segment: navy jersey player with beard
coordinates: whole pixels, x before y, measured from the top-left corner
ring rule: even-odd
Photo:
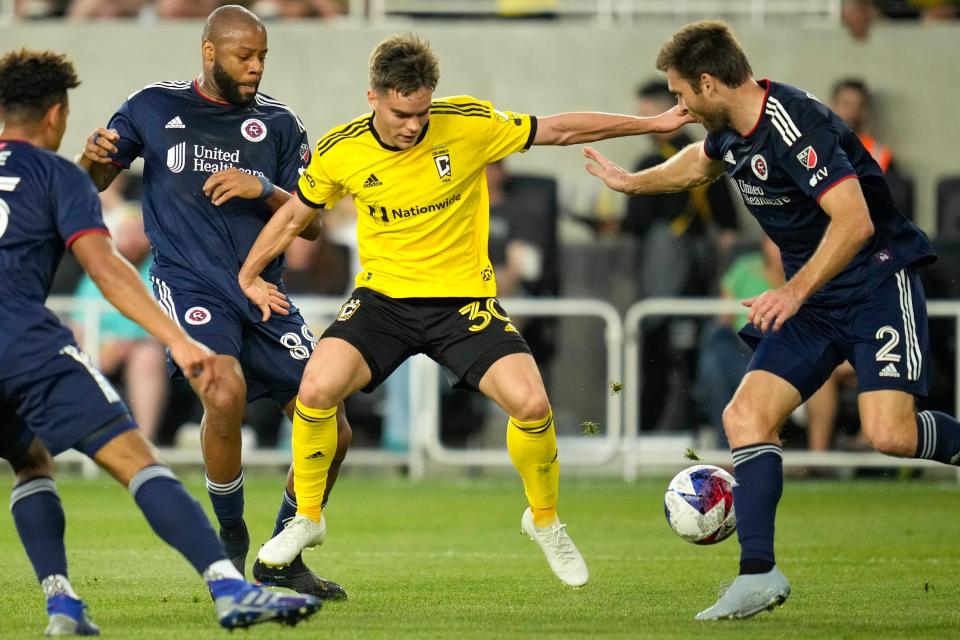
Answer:
[[[930,459],[953,465],[960,463],[960,425],[955,418],[937,411],[916,411],[915,398],[926,396],[930,375],[930,351],[924,293],[915,269],[936,259],[926,235],[897,211],[878,165],[842,120],[810,94],[785,84],[753,79],[749,62],[727,24],[707,21],[684,26],[662,47],[657,61],[681,107],[709,131],[706,141],[688,147],[660,166],[630,175],[594,150],[586,148],[587,170],[613,189],[632,194],[683,190],[712,181],[725,173],[734,181],[749,211],[780,248],[787,284],[742,302],[749,307],[748,326],[740,333],[755,350],[748,370],[722,418],[731,445],[736,481],[734,494],[741,551],[739,575],[714,605],[695,616],[701,620],[749,617],[786,601],[792,586],[774,562],[774,521],[783,486],[782,455],[778,430],[792,411],[822,385],[841,361],[850,360],[857,374],[860,421],[864,434],[878,451],[894,456]]]
[[[115,250],[103,223],[97,194],[84,171],[56,155],[65,130],[69,110],[67,92],[79,84],[73,65],[63,56],[47,51],[20,50],[0,57],[0,113],[4,117],[0,137],[0,456],[9,461],[17,477],[9,502],[17,530],[45,596],[49,621],[45,636],[99,635],[99,628],[90,620],[85,605],[69,582],[64,538],[65,516],[52,475],[52,455],[71,448],[86,454],[126,487],[158,536],[179,551],[205,579],[221,625],[231,629],[274,619],[292,624],[318,610],[321,603],[312,597],[282,596],[245,582],[230,560],[202,510],[169,469],[160,463],[117,392],[76,343],[72,334],[45,305],[55,271],[65,250],[69,248],[112,305],[169,346],[172,358],[202,389],[214,383],[213,353],[186,334],[151,297],[134,268]]]
[[[286,295],[282,284],[283,257],[276,259],[262,275],[271,290],[272,318],[262,322],[262,313],[248,302],[237,283],[237,274],[253,242],[274,211],[287,200],[311,154],[303,124],[289,108],[258,91],[267,51],[267,36],[262,22],[246,9],[233,5],[219,8],[208,16],[202,39],[203,73],[193,81],[156,82],[133,94],[119,108],[106,127],[92,134],[79,161],[102,191],[139,156],[144,160],[143,221],[155,255],[151,275],[157,300],[192,337],[215,351],[218,385],[207,392],[193,385],[205,408],[201,433],[208,489],[225,546],[239,569],[243,571],[250,541],[243,515],[244,503],[240,429],[247,401],[269,396],[290,416],[303,371],[316,339]],[[346,595],[338,585],[313,575],[298,556],[292,565],[278,570],[255,562],[253,569],[256,579],[329,599]],[[274,527],[278,533],[297,511],[291,476]],[[340,411],[338,418],[338,449],[334,464],[337,471],[349,444],[350,431]],[[318,226],[302,234],[315,239]]]

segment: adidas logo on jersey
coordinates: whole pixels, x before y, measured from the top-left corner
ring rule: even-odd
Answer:
[[[185,126],[180,117],[176,116],[165,125],[165,129],[184,129]]]
[[[363,185],[363,188],[369,188],[378,186],[382,186],[382,183],[372,172]]]
[[[730,164],[735,165],[736,165],[736,161],[733,154],[731,150],[728,150],[724,156],[724,161]]]
[[[886,377],[899,378],[900,375],[893,363],[889,363],[880,371],[879,376],[882,377]]]

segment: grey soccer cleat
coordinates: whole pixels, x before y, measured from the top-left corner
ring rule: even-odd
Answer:
[[[753,574],[739,575],[720,597],[715,605],[695,615],[695,620],[714,620],[747,618],[766,610],[770,610],[783,604],[791,593],[791,587],[789,581],[775,565],[769,572],[761,574]]]

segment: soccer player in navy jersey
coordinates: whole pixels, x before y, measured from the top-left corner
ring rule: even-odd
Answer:
[[[715,605],[695,616],[701,620],[748,617],[785,601],[791,585],[774,563],[774,527],[776,508],[783,489],[782,454],[778,430],[793,410],[817,390],[844,359],[854,364],[858,381],[858,401],[862,430],[877,450],[888,455],[930,459],[956,466],[960,460],[960,425],[955,418],[936,411],[916,411],[915,398],[926,396],[930,378],[930,351],[924,294],[916,269],[936,259],[926,235],[896,210],[881,170],[852,131],[812,94],[788,85],[753,78],[750,63],[728,26],[720,22],[700,22],[681,27],[661,49],[657,61],[680,105],[709,131],[705,142],[691,145],[663,164],[631,175],[592,149],[586,148],[587,170],[612,188],[629,194],[679,191],[715,180],[726,171],[752,214],[780,248],[787,284],[742,302],[749,308],[747,325],[740,334],[755,350],[747,372],[722,418],[732,450],[737,485],[734,490],[741,550],[740,574]]]
[[[52,456],[71,447],[88,455],[127,488],[159,537],[182,553],[208,584],[221,626],[235,629],[271,619],[293,624],[319,610],[320,602],[311,596],[281,596],[245,582],[230,560],[198,503],[188,494],[169,468],[161,464],[138,429],[120,396],[76,343],[72,334],[44,304],[64,248],[70,249],[110,302],[168,346],[174,361],[201,389],[217,384],[212,352],[186,334],[156,305],[134,269],[116,250],[103,223],[99,201],[86,173],[56,154],[66,127],[68,111],[67,90],[79,85],[72,63],[55,53],[20,50],[0,58],[0,230],[0,456],[9,461],[17,476],[10,503],[17,530],[45,595],[49,620],[46,635],[99,635],[99,628],[88,619],[85,606],[69,583],[64,542],[65,517],[52,476]]]
[[[192,383],[204,406],[201,436],[209,492],[224,544],[239,570],[243,572],[250,541],[243,515],[244,502],[240,428],[247,402],[267,395],[291,416],[297,388],[317,339],[286,296],[281,278],[284,258],[273,260],[264,275],[271,288],[271,307],[277,315],[262,323],[260,312],[248,303],[237,282],[237,271],[266,221],[288,198],[311,155],[303,123],[289,108],[257,91],[267,52],[267,34],[261,21],[246,9],[233,5],[219,8],[208,16],[202,38],[203,72],[195,81],[154,83],[128,97],[106,127],[92,134],[79,161],[101,191],[138,157],[144,158],[144,229],[155,251],[151,275],[157,299],[191,336],[214,351],[217,382],[208,391]],[[252,569],[255,579],[328,599],[346,597],[341,586],[313,575],[298,555],[288,567],[268,567],[257,561]],[[274,535],[296,514],[292,470],[275,524]],[[338,414],[338,442],[332,468],[334,481],[352,436],[341,409]],[[316,237],[318,225],[305,230],[305,236]]]

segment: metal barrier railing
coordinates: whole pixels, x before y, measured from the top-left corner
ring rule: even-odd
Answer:
[[[719,298],[652,298],[637,302],[625,313],[624,388],[631,391],[624,394],[623,478],[629,481],[636,479],[639,465],[644,462],[659,462],[640,451],[640,393],[642,378],[640,363],[642,356],[642,321],[648,318],[670,316],[694,316],[707,317],[719,315],[742,313],[744,308],[738,301]],[[784,456],[784,466],[928,467],[936,464],[926,460],[896,459],[876,453],[852,453],[830,451],[826,452],[787,452]],[[960,301],[932,301],[927,302],[928,317],[946,317],[955,319],[956,344],[960,345]],[[730,464],[729,451],[712,450],[698,452],[705,461],[723,464]],[[960,415],[960,349],[958,349],[956,374],[954,378],[955,415]]]

